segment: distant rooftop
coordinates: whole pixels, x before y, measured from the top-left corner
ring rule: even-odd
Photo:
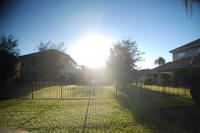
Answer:
[[[197,57],[193,56],[192,57],[188,57],[184,58],[171,62],[169,62],[165,64],[159,66],[153,69],[155,71],[168,71],[184,68],[188,66],[197,67],[199,67],[200,65],[200,63]]]
[[[69,55],[63,52],[59,51],[55,49],[49,49],[51,50],[40,51],[42,52],[37,52],[33,53],[20,56],[20,58],[26,57],[27,56],[31,56],[40,55],[42,53],[54,52],[67,56],[76,63],[76,61]]]
[[[198,40],[195,40],[191,42],[177,48],[170,51],[168,52],[172,53],[178,51],[185,50],[186,49],[195,47],[200,46],[200,39],[196,39]]]

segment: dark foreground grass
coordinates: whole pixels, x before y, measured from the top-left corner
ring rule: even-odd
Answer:
[[[71,132],[75,133],[84,132],[86,133],[91,132],[105,132],[112,133],[119,132],[130,133],[128,132],[139,133],[161,132],[166,133],[182,133],[186,132],[175,125],[169,123],[162,119],[160,115],[160,109],[163,108],[178,106],[184,106],[193,105],[191,98],[187,97],[181,97],[176,96],[172,97],[156,97],[137,99],[129,98],[107,99],[85,100],[17,100],[17,99],[1,101],[0,104],[0,128],[20,129],[35,133],[39,132],[43,133],[56,132]]]

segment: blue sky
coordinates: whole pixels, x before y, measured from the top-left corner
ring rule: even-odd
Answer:
[[[143,68],[150,68],[154,67],[153,62],[158,56],[164,57],[167,61],[171,61],[171,55],[168,51],[189,42],[200,38],[200,5],[196,4],[192,19],[189,13],[187,16],[182,0],[136,0],[70,0],[31,0],[20,0],[18,1],[12,1],[6,5],[0,11],[0,33],[5,33],[9,34],[11,33],[17,37],[19,41],[19,47],[21,50],[21,55],[33,52],[37,44],[41,41],[51,41],[54,43],[63,42],[65,43],[65,47],[69,49],[76,41],[89,34],[99,33],[102,35],[118,40],[131,36],[133,40],[137,42],[139,49],[145,53],[144,57],[145,61],[139,64]]]

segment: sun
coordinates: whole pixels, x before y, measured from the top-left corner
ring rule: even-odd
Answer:
[[[95,68],[102,67],[104,66],[106,61],[108,58],[110,49],[112,45],[113,40],[111,38],[98,34],[92,34],[84,37],[79,40],[73,45],[71,47],[69,50],[69,53],[75,60],[79,65],[84,65],[88,67]]]

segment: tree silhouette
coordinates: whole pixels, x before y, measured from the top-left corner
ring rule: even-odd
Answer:
[[[163,57],[158,57],[154,62],[155,66],[157,63],[157,65],[161,65],[165,64],[166,61],[165,60]]]
[[[188,13],[190,9],[191,17],[193,15],[194,7],[195,2],[196,3],[200,4],[200,0],[183,0],[187,14]],[[189,8],[189,9],[188,10],[188,8]]]
[[[14,74],[16,65],[18,62],[19,49],[17,49],[18,43],[17,39],[12,35],[7,35],[3,33],[0,37],[0,83],[2,86],[5,82],[7,78],[12,78]]]
[[[36,45],[36,48],[38,52],[40,52],[48,50],[55,49],[59,51],[64,52],[65,51],[64,47],[64,43],[62,43],[54,44],[49,41],[50,42],[46,42],[46,43],[41,41],[39,45]]]

